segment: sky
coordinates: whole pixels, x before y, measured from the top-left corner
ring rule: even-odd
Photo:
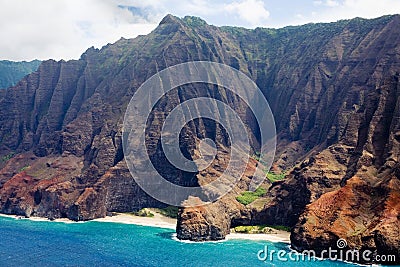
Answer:
[[[154,29],[165,15],[170,14],[180,17],[188,15],[201,17],[210,24],[219,26],[226,25],[253,28],[259,27],[278,28],[290,25],[299,25],[314,22],[329,22],[357,17],[372,18],[390,14],[400,14],[400,0],[247,0],[172,0],[168,1],[160,0],[0,0],[0,60],[10,60],[17,61],[39,59],[52,59],[61,60],[78,59],[85,50],[92,46],[99,48],[109,43],[113,43],[122,37],[127,38],[133,38],[141,34],[147,34]]]

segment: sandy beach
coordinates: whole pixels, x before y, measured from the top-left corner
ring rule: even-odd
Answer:
[[[136,216],[132,214],[124,213],[116,213],[115,215],[102,218],[98,218],[90,221],[105,222],[117,223],[128,224],[132,224],[145,226],[165,228],[172,229],[176,229],[176,219],[169,218],[162,215],[158,213],[154,213],[154,217],[146,217]],[[26,220],[39,221],[50,222],[73,223],[84,223],[87,221],[73,221],[66,218],[62,218],[53,220],[50,220],[46,218],[40,217],[27,217],[12,215],[0,214],[0,216],[9,218]]]
[[[128,214],[119,213],[113,216],[108,216],[104,218],[96,219],[92,221],[109,222],[139,225],[172,229],[176,230],[176,226],[177,220],[175,219],[169,218],[153,211],[154,217],[144,217],[136,216]],[[239,239],[246,240],[263,241],[290,243],[290,233],[283,231],[276,231],[275,233],[267,234],[251,234],[235,233],[231,233],[227,235],[226,240]]]
[[[119,213],[115,214],[117,215],[109,216],[102,218],[95,219],[92,221],[105,222],[121,223],[128,224],[132,224],[145,226],[156,227],[171,229],[176,229],[176,223],[177,223],[176,219],[169,218],[162,215],[158,213],[153,213],[155,217],[146,217],[136,216],[131,214]]]
[[[156,212],[153,211],[154,217],[146,217],[136,216],[132,214],[122,213],[117,213],[112,216],[108,216],[104,218],[99,218],[91,221],[113,223],[132,224],[145,226],[165,228],[168,229],[175,230],[176,226],[177,220],[172,218],[166,217]],[[235,233],[231,233],[226,236],[226,240],[240,239],[244,240],[265,241],[275,242],[290,243],[290,233],[282,231],[276,231],[275,233],[267,234],[253,234]],[[37,217],[32,217],[26,218],[21,216],[9,215],[0,214],[0,216],[16,219],[26,219],[36,221],[44,221],[48,222],[51,221],[45,218]],[[52,222],[73,223],[85,223],[83,222],[78,222],[70,220],[65,218],[58,219],[52,220]]]
[[[281,231],[281,232],[274,234],[248,234],[236,233],[232,233],[226,236],[226,240],[237,239],[249,240],[258,241],[268,241],[273,242],[290,243],[290,233],[288,232]]]
[[[27,217],[15,215],[0,214],[0,217],[5,217],[20,220],[25,220],[38,221],[49,222],[53,222],[72,223],[85,223],[83,222],[78,221],[73,221],[66,218],[62,218],[51,220],[41,217]]]

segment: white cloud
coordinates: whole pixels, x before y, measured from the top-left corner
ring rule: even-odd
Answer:
[[[392,14],[400,14],[400,0],[381,0],[378,2],[374,0],[351,0],[333,1],[335,0],[319,1],[317,0],[313,2],[315,6],[318,6],[318,12],[316,11],[311,12],[309,16],[304,16],[303,18],[295,17],[294,20],[289,24],[297,25],[312,22],[331,22],[343,19],[349,19],[357,17],[368,18],[374,18],[385,15]]]
[[[297,14],[294,16],[298,19],[304,19],[304,15],[302,14]]]
[[[335,7],[340,5],[338,1],[332,0],[326,0],[325,4],[329,7]]]
[[[335,7],[340,5],[341,4],[337,1],[333,0],[327,0],[323,1],[319,0],[315,0],[314,2],[313,0],[313,4],[316,6],[322,6]]]
[[[154,13],[158,14],[157,18],[160,19],[166,14],[171,13],[180,16],[190,15],[199,16],[205,18],[216,16],[222,17],[227,16],[231,21],[233,17],[236,21],[245,26],[260,26],[268,19],[270,14],[264,5],[264,1],[260,0],[240,0],[232,1],[226,0],[222,1],[204,0],[188,0],[184,1],[180,0],[170,0],[167,5],[164,1],[151,0],[147,1],[139,0],[124,0],[131,5],[145,9],[151,9]],[[229,22],[225,22],[225,25],[230,24]]]
[[[119,8],[113,1],[83,0],[43,0],[39,1],[27,0],[0,0],[0,33],[2,37],[0,41],[0,58],[14,60],[49,59],[47,58],[62,59],[79,58],[80,54],[92,45],[100,47],[110,42],[114,42],[122,36],[127,37],[132,37],[150,32],[156,25],[145,20],[139,16],[135,16],[127,10]]]
[[[235,25],[247,27],[296,25],[311,22],[328,22],[348,18],[361,17],[372,18],[387,14],[400,13],[400,0],[343,0],[304,0],[304,4],[298,2],[294,5],[263,0],[106,0],[0,0],[0,59],[23,60],[52,58],[57,59],[66,59],[77,58],[90,46],[100,47],[108,43],[117,41],[120,37],[130,38],[150,32],[166,14],[170,13],[179,16],[192,15],[201,17],[211,24],[220,25]]]
[[[380,16],[384,14],[396,14],[400,13],[400,0],[380,0],[379,2],[371,0],[345,0],[341,6],[341,10],[346,11],[346,16],[351,16],[351,13],[358,16],[369,18]]]
[[[253,26],[256,26],[264,23],[269,17],[270,13],[265,7],[263,1],[259,0],[241,0],[243,1],[230,3],[225,5],[225,10],[228,12],[238,16],[243,20],[247,21],[249,23]]]

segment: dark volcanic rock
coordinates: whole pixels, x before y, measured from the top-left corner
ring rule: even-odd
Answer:
[[[230,233],[230,228],[242,224],[248,224],[255,223],[261,224],[261,222],[253,220],[252,215],[253,210],[249,207],[245,207],[236,200],[236,196],[241,192],[248,190],[248,185],[251,178],[255,171],[257,162],[254,160],[250,160],[246,170],[241,180],[235,186],[232,190],[217,201],[206,206],[202,206],[189,208],[182,208],[179,210],[177,227],[177,237],[184,240],[201,241],[219,240],[224,239],[226,235]],[[200,183],[208,183],[215,177],[221,176],[224,169],[217,168],[200,172],[198,176]],[[189,199],[192,206],[198,205],[198,199]],[[215,165],[219,166],[222,165],[220,161]]]
[[[400,195],[398,161],[397,157],[399,146],[395,137],[399,124],[398,114],[399,88],[398,78],[394,76],[370,94],[369,99],[361,108],[359,119],[354,121],[360,124],[356,145],[347,165],[347,171],[341,182],[342,186],[328,193],[324,194],[318,199],[307,206],[293,230],[292,235],[292,244],[296,249],[301,250],[318,247],[321,251],[331,246],[340,238],[346,239],[349,243],[349,248],[362,250],[367,249],[381,255],[395,255],[398,263],[400,262],[399,245],[399,233],[400,225],[399,216],[400,212],[399,205]]]
[[[226,210],[221,206],[221,202],[217,202],[204,207],[180,209],[178,214],[177,235],[179,239],[197,241],[212,241],[225,239],[225,236],[230,233],[230,221],[231,219],[226,212],[220,212]]]
[[[250,30],[232,27],[214,27],[197,18],[187,17],[183,19],[167,16],[151,34],[130,40],[123,39],[100,49],[89,48],[79,60],[65,62],[45,61],[36,72],[26,77],[15,86],[0,93],[0,157],[0,210],[5,213],[43,216],[51,218],[66,217],[77,220],[85,220],[105,216],[107,212],[132,210],[163,205],[143,192],[129,175],[122,151],[122,119],[129,100],[141,84],[158,71],[179,63],[200,60],[224,63],[244,72],[255,81],[269,101],[277,123],[278,145],[274,169],[288,171],[286,180],[274,183],[262,201],[245,207],[234,198],[247,188],[252,174],[248,173],[232,192],[214,204],[200,208],[182,209],[179,214],[177,230],[180,238],[198,240],[223,239],[230,227],[240,224],[273,224],[293,226],[292,238],[294,246],[299,249],[329,245],[339,237],[348,238],[354,247],[367,246],[378,251],[398,251],[398,207],[394,203],[399,200],[398,181],[399,130],[400,16],[387,16],[373,20],[355,19],[326,24],[315,24],[279,29],[260,29]],[[257,151],[259,134],[255,121],[242,101],[222,88],[197,84],[176,89],[159,101],[148,121],[146,140],[151,159],[167,180],[181,185],[192,186],[213,180],[226,167],[229,159],[223,152],[218,161],[204,172],[186,173],[176,169],[163,156],[159,143],[161,126],[168,112],[183,101],[200,96],[212,97],[226,102],[237,112],[251,132],[251,145]],[[200,118],[186,125],[181,136],[181,149],[190,157],[197,155],[196,145],[200,139],[207,137],[215,141],[219,149],[229,147],[229,139],[220,125]],[[348,225],[335,231],[333,224],[343,217]],[[364,225],[362,220],[371,218],[371,223]],[[251,162],[248,169],[254,169],[255,162]]]

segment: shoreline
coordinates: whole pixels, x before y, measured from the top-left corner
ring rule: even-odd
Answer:
[[[98,218],[90,221],[100,222],[115,223],[127,224],[131,224],[143,226],[156,227],[175,230],[177,221],[178,220],[163,216],[158,213],[154,213],[154,217],[143,217],[125,213],[118,213],[112,216],[107,216],[103,218]]]
[[[232,233],[228,234],[225,239],[228,240],[242,240],[261,241],[267,241],[275,243],[283,243],[290,244],[290,233],[288,232],[283,232],[283,231],[278,233],[272,234],[252,234]]]
[[[44,217],[27,217],[18,215],[14,215],[4,214],[0,213],[0,217],[11,218],[11,219],[20,220],[26,220],[42,222],[49,222],[68,223],[84,223],[84,221],[75,221],[65,218],[60,218],[52,220],[49,219]]]
[[[53,220],[41,217],[26,217],[14,215],[0,214],[1,217],[11,218],[17,220],[21,219],[26,220],[47,222],[70,223],[83,223],[92,221],[97,222],[111,223],[130,224],[143,226],[150,227],[155,227],[167,229],[176,230],[176,226],[177,220],[172,218],[166,217],[158,213],[154,213],[154,217],[143,217],[125,213],[118,213],[112,216],[107,216],[103,218],[99,218],[87,221],[73,221],[66,218],[62,218]],[[290,243],[290,232],[279,231],[278,232],[269,234],[255,234],[233,233],[228,234],[225,239],[220,241],[239,240],[264,241],[284,243]],[[197,241],[192,243],[198,243]]]

